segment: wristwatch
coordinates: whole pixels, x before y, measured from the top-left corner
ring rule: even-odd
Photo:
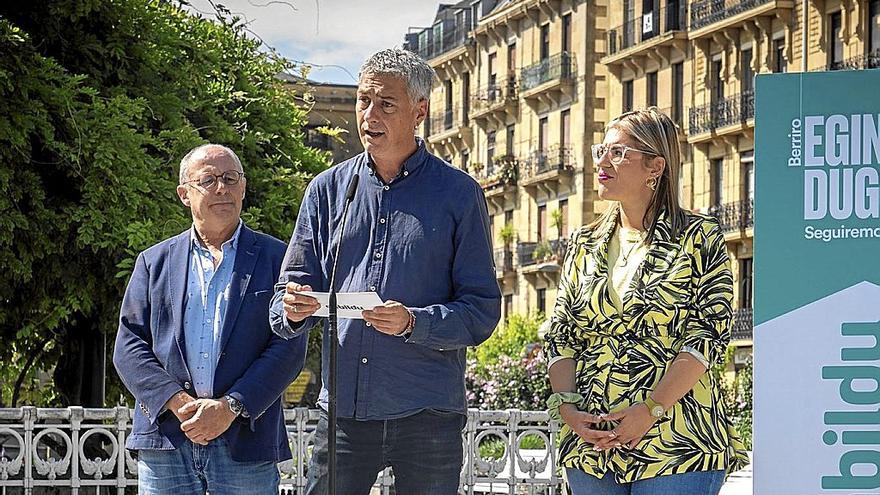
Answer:
[[[229,395],[225,395],[224,398],[227,402],[230,409],[236,417],[242,416],[244,412],[244,405],[237,399]]]
[[[658,419],[662,418],[665,414],[666,411],[663,405],[656,402],[650,395],[645,398],[644,404],[648,407],[650,415],[655,418]]]

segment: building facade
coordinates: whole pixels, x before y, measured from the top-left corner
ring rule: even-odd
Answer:
[[[504,293],[504,314],[552,310],[559,273],[559,257],[569,230],[592,220],[607,206],[597,199],[589,146],[601,140],[604,124],[628,109],[658,106],[680,126],[683,162],[681,200],[686,208],[717,216],[727,239],[735,280],[733,341],[740,349],[736,361],[741,362],[752,350],[752,285],[754,173],[754,76],[761,73],[830,70],[854,70],[880,67],[880,0],[600,0],[589,2],[573,0],[472,0],[440,7],[433,26],[407,34],[406,46],[422,55],[437,70],[440,80],[431,99],[431,117],[423,130],[432,151],[475,176],[483,184],[492,219],[498,277]]]

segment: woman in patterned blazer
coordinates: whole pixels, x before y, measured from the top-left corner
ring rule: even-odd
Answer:
[[[670,118],[655,108],[625,113],[608,124],[603,144],[593,145],[593,159],[597,170],[600,197],[612,204],[601,218],[571,234],[550,331],[547,335],[550,380],[554,392],[548,400],[550,415],[562,423],[559,459],[574,494],[687,495],[717,495],[727,473],[742,468],[749,460],[727,414],[719,385],[708,370],[711,365],[722,360],[730,337],[732,278],[723,235],[714,219],[683,210],[678,202],[680,158],[678,131]]]

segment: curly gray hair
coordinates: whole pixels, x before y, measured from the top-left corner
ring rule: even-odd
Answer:
[[[428,100],[436,75],[434,70],[422,58],[407,50],[394,48],[382,50],[370,56],[362,66],[359,73],[359,81],[367,75],[392,75],[400,77],[406,82],[408,94],[413,102],[417,102],[421,100]]]

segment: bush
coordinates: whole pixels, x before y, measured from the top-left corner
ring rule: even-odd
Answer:
[[[506,409],[541,410],[545,409],[545,401],[550,392],[549,381],[546,368],[546,360],[539,341],[537,331],[544,316],[539,314],[531,316],[512,315],[504,325],[488,340],[469,355],[466,381],[470,406],[482,409]]]

